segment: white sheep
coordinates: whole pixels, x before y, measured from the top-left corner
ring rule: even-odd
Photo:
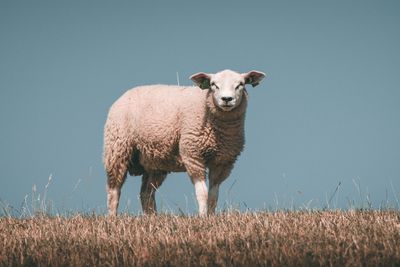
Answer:
[[[250,84],[254,87],[265,77],[264,73],[256,71],[241,74],[230,70],[225,70],[214,74],[198,73],[189,77],[198,87],[190,87],[159,85],[137,87],[126,92],[110,108],[104,131],[104,163],[107,174],[108,210],[110,215],[116,215],[122,186],[128,173],[132,175],[142,175],[142,181],[140,196],[143,212],[147,214],[156,212],[155,192],[170,172],[187,172],[193,182],[198,203],[200,216],[215,212],[218,196],[219,186],[229,175],[238,156],[244,148],[244,124],[247,101],[247,92],[244,84]],[[206,176],[206,169],[209,170],[209,190],[207,193]]]

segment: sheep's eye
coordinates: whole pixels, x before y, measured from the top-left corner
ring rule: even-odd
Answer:
[[[236,86],[236,90],[238,90],[244,86],[241,82],[240,84]]]
[[[214,83],[211,84],[212,89],[219,89],[219,87]]]

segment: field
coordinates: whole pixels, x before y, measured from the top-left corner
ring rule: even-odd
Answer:
[[[208,217],[163,215],[155,216],[129,216],[123,215],[116,218],[108,218],[103,216],[79,215],[68,217],[53,217],[39,216],[28,219],[20,219],[9,217],[0,217],[0,266],[183,266],[400,266],[400,211],[293,211],[281,212],[228,212]]]

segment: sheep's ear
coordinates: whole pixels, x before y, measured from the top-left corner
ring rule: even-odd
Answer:
[[[245,84],[250,84],[254,87],[257,86],[266,75],[263,72],[255,71],[254,70],[247,73],[242,74],[245,80]]]
[[[201,72],[199,73],[193,74],[190,78],[196,85],[202,89],[209,89],[210,87],[210,82],[211,78],[210,74],[205,73]]]

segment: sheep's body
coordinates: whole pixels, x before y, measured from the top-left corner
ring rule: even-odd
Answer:
[[[210,164],[214,163],[233,162],[243,149],[244,139],[243,123],[244,119],[244,107],[242,115],[228,122],[219,121],[217,116],[210,116],[205,103],[209,93],[196,87],[183,87],[160,85],[139,87],[128,91],[114,103],[110,110],[105,130],[106,149],[105,158],[106,168],[111,167],[120,155],[119,150],[113,145],[117,142],[123,143],[122,153],[126,153],[126,145],[133,150],[130,154],[138,156],[129,162],[128,170],[131,175],[142,175],[144,171],[181,172],[186,171],[180,153],[181,149],[190,150],[190,155],[197,160]],[[244,100],[241,105],[246,105]],[[202,172],[206,171],[201,167]],[[127,166],[118,166],[124,168]]]
[[[110,109],[105,128],[104,162],[108,177],[108,204],[110,214],[116,214],[121,187],[128,172],[132,175],[143,175],[141,198],[143,210],[147,213],[155,212],[154,192],[161,184],[169,172],[187,172],[196,186],[196,192],[201,215],[206,212],[207,193],[205,183],[206,168],[210,171],[210,197],[208,201],[209,211],[214,211],[218,195],[218,186],[229,174],[236,159],[243,149],[244,143],[244,121],[247,102],[247,94],[245,90],[239,105],[231,111],[225,112],[216,106],[211,90],[202,90],[198,87],[185,87],[161,85],[139,87],[129,90],[116,101]]]

